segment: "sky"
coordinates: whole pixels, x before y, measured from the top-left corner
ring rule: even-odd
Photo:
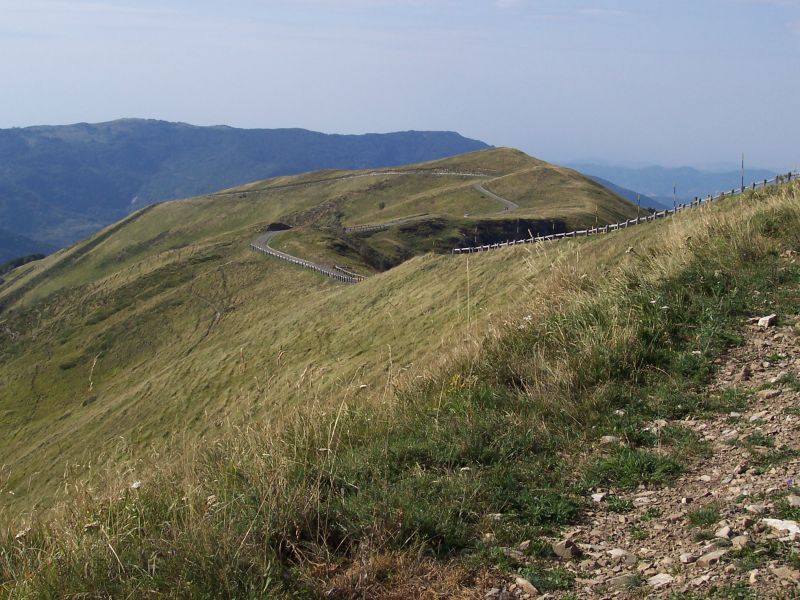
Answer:
[[[124,117],[154,118],[198,124],[264,128],[297,127],[333,133],[355,133],[409,130],[452,130],[497,146],[512,146],[549,161],[708,166],[735,165],[744,151],[748,165],[784,170],[800,166],[800,0],[225,0],[0,0],[0,127],[106,121]]]

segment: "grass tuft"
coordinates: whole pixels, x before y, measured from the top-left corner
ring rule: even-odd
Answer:
[[[674,459],[651,452],[635,449],[621,448],[609,457],[600,458],[590,465],[585,476],[585,482],[588,487],[609,486],[614,486],[626,489],[634,489],[640,485],[664,485],[674,480],[682,471],[680,464]]]

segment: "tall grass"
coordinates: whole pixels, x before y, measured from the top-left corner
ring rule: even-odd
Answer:
[[[139,487],[126,480],[109,483],[111,491],[97,496],[84,488],[49,518],[34,521],[21,532],[10,530],[0,542],[0,588],[8,597],[196,597],[200,598],[319,597],[326,591],[348,595],[358,591],[378,555],[422,556],[491,568],[500,565],[484,541],[488,532],[501,545],[550,535],[579,518],[586,494],[594,486],[618,488],[668,483],[682,468],[677,435],[663,441],[644,431],[647,421],[725,408],[725,402],[699,393],[713,372],[713,360],[736,340],[741,318],[768,311],[797,314],[800,270],[784,253],[800,250],[800,199],[797,188],[754,194],[724,206],[696,211],[667,224],[662,246],[621,267],[591,276],[570,267],[559,267],[550,289],[531,299],[529,316],[508,323],[474,355],[462,358],[433,377],[409,385],[390,402],[368,408],[343,404],[330,415],[299,412],[285,429],[240,429],[186,459],[153,464]],[[331,591],[332,580],[355,565],[366,573],[349,587]],[[626,439],[626,449],[599,450],[593,440],[608,433]]]

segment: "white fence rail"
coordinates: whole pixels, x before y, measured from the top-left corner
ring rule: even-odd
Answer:
[[[278,258],[304,268],[312,270],[344,283],[353,284],[357,283],[363,279],[359,276],[353,276],[336,271],[303,259],[298,258],[272,248],[268,246],[269,235],[264,235],[251,244],[251,248],[256,251]]]
[[[670,217],[680,212],[726,198],[740,195],[746,192],[794,181],[800,178],[800,171],[793,171],[773,178],[753,183],[749,186],[701,198],[697,197],[689,203],[680,204],[670,209],[655,212],[651,214],[617,223],[581,230],[528,238],[486,245],[453,249],[452,254],[467,254],[492,250],[512,246],[605,234],[625,228]],[[363,281],[365,277],[338,266],[331,269],[274,249],[269,246],[269,240],[279,232],[269,232],[262,235],[250,245],[253,250],[263,253],[322,274],[343,283],[354,284]],[[368,231],[388,228],[395,224],[420,218],[420,215],[382,224],[359,226],[346,229],[350,231]],[[462,173],[430,173],[436,175],[456,175],[477,177],[483,175]]]
[[[746,192],[794,181],[800,178],[800,171],[792,171],[786,174],[779,175],[774,178],[752,183],[751,185],[703,198],[697,197],[689,203],[679,204],[672,209],[663,210],[641,217],[599,227],[582,230],[508,241],[501,243],[453,249],[452,254],[467,254],[481,252],[523,244],[529,244],[602,234],[672,216],[687,209],[693,208],[723,199],[740,195]]]

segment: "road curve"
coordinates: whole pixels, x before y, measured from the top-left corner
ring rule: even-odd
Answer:
[[[386,170],[384,171],[372,171],[365,173],[358,173],[294,183],[282,184],[260,188],[242,189],[216,192],[208,195],[209,197],[232,196],[239,196],[251,193],[275,191],[335,182],[369,177],[388,176],[427,175],[439,177],[451,176],[473,178],[492,178],[496,175],[470,172],[439,170],[420,170],[400,171]]]
[[[512,211],[520,208],[519,205],[496,194],[488,190],[480,184],[475,184],[471,187],[477,192],[481,194],[489,197],[499,202],[504,206],[506,211]]]
[[[355,277],[340,269],[331,269],[304,259],[299,258],[272,248],[269,243],[273,238],[286,230],[266,232],[262,234],[251,243],[251,248],[257,251],[323,274],[333,279],[346,283],[357,283],[365,278],[359,276]],[[427,215],[414,215],[408,217],[375,224],[344,227],[345,233],[379,231],[388,229],[393,226],[424,219]],[[401,175],[420,174],[420,171],[410,171],[402,172],[383,171],[341,177],[276,187],[265,189],[282,189],[324,182],[363,177],[383,175]],[[506,213],[518,209],[519,205],[488,190],[479,183],[472,186],[475,191],[502,204]],[[488,177],[484,174],[457,172],[424,172],[428,174],[442,176],[447,175],[473,177]],[[229,195],[228,191],[214,195]]]
[[[262,253],[273,256],[302,267],[318,272],[331,278],[346,283],[357,283],[361,278],[348,275],[334,269],[331,269],[307,260],[296,257],[284,252],[274,249],[270,245],[270,241],[277,235],[285,232],[286,230],[269,231],[262,234],[251,243],[251,248]]]

